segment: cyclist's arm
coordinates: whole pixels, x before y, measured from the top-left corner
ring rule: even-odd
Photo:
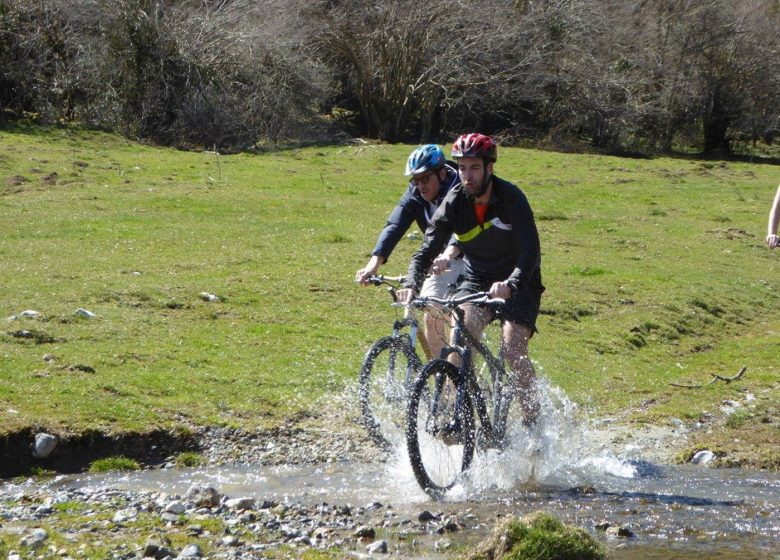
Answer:
[[[780,244],[780,237],[778,237],[778,226],[780,223],[780,187],[778,187],[769,216],[768,225],[768,232],[766,242],[769,248],[772,249],[776,247]]]
[[[403,288],[411,288],[418,292],[424,281],[426,274],[436,256],[440,254],[447,244],[453,232],[446,215],[447,205],[445,201],[436,211],[429,226],[426,231],[423,244],[412,258]]]
[[[539,264],[541,251],[539,237],[532,211],[525,195],[518,189],[516,197],[512,199],[510,215],[514,243],[519,249],[514,271],[506,281],[513,292],[527,286]],[[504,296],[494,295],[494,297],[506,297]]]
[[[395,247],[422,210],[418,201],[412,196],[411,185],[405,192],[389,216],[385,226],[380,233],[377,243],[367,264],[356,272],[355,280],[360,283],[366,285],[369,278],[377,273],[381,265],[385,264]]]
[[[423,210],[420,201],[413,196],[413,188],[410,184],[388,218],[386,224],[380,234],[374,250],[372,252],[372,256],[381,257],[382,261],[380,264],[386,263],[390,255],[409,228]]]

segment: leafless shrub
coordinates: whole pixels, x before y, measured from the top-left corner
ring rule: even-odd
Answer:
[[[45,120],[75,120],[171,144],[237,149],[264,140],[310,139],[331,133],[332,113],[355,115],[351,132],[390,140],[447,140],[461,131],[480,130],[518,141],[529,139],[559,146],[587,143],[604,150],[670,151],[681,141],[708,151],[730,151],[733,140],[772,140],[780,127],[780,10],[776,0],[646,0],[642,2],[573,0],[453,0],[364,2],[355,0],[0,0],[0,104],[6,109],[31,112]]]

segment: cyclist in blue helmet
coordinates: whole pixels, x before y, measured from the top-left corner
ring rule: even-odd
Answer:
[[[356,281],[366,285],[368,278],[377,273],[381,265],[387,262],[390,255],[412,224],[416,221],[421,231],[425,232],[436,209],[447,193],[460,182],[457,167],[446,160],[443,152],[435,143],[417,147],[408,157],[404,175],[411,178],[400,200],[389,216],[386,224],[382,230],[368,263],[356,273]],[[421,293],[426,295],[445,296],[451,284],[455,283],[462,269],[462,261],[457,257],[460,251],[457,245],[453,244],[448,246],[434,262],[429,271],[434,273],[425,280]],[[429,357],[437,357],[446,337],[446,325],[434,310],[425,314],[425,350]]]

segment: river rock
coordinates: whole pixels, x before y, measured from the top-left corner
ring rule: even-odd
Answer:
[[[319,527],[313,531],[312,536],[316,541],[323,541],[328,539],[330,532],[327,527]]]
[[[190,544],[185,547],[179,554],[176,558],[198,558],[202,557],[202,552],[200,546],[197,544]]]
[[[83,308],[79,308],[76,310],[76,314],[82,317],[88,318],[92,318],[96,317],[95,313],[92,312]]]
[[[271,511],[275,514],[281,516],[286,514],[288,510],[289,509],[287,505],[283,504],[277,504],[277,505],[273,507]]]
[[[26,536],[21,539],[20,544],[22,546],[28,547],[36,550],[42,546],[44,542],[48,537],[48,533],[44,529],[40,528],[36,528],[31,534]]]
[[[376,541],[368,545],[366,549],[369,554],[386,553],[388,552],[388,545],[386,540],[379,540],[381,541]]]
[[[154,558],[157,560],[161,560],[165,558],[174,556],[174,552],[167,547],[168,543],[163,544],[162,542],[150,538],[145,543],[143,555],[146,558]]]
[[[628,527],[624,526],[611,526],[606,529],[606,534],[611,537],[615,537],[632,538],[634,534]]]
[[[703,450],[696,453],[691,459],[691,463],[696,464],[700,464],[705,465],[711,462],[715,457],[714,453],[709,450]]]
[[[33,449],[33,456],[40,459],[47,458],[53,452],[57,445],[59,439],[55,436],[44,432],[36,434]]]
[[[186,509],[185,504],[177,500],[175,500],[170,502],[165,506],[164,511],[166,513],[176,514],[177,515],[185,513]]]
[[[137,517],[137,511],[133,508],[118,510],[114,515],[112,521],[115,523],[124,523]]]
[[[234,535],[230,535],[223,538],[220,542],[223,546],[231,547],[235,547],[240,546],[240,542],[238,537]]]
[[[240,498],[235,498],[229,499],[225,501],[225,506],[230,509],[237,510],[248,510],[253,508],[255,504],[255,499],[251,497],[244,497]]]
[[[355,538],[362,539],[375,538],[375,530],[371,527],[364,525],[359,527],[354,531],[353,535]]]
[[[457,532],[459,529],[459,525],[454,517],[449,517],[444,520],[441,526],[437,528],[437,533],[441,534],[445,532]]]
[[[197,507],[215,507],[219,506],[221,496],[215,488],[211,486],[191,486],[186,493],[185,498]]]

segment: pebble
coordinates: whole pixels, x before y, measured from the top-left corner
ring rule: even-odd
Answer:
[[[168,503],[164,509],[164,512],[178,515],[185,513],[187,508],[181,501],[175,500]]]
[[[198,558],[202,557],[202,552],[200,546],[197,544],[192,544],[185,546],[176,558]]]
[[[237,510],[249,510],[253,508],[255,504],[254,498],[248,497],[237,498],[229,499],[225,501],[225,506],[230,509]]]
[[[353,536],[358,539],[375,538],[375,530],[371,527],[363,525],[359,527],[354,531]]]
[[[379,540],[381,541],[376,541],[368,545],[366,549],[369,554],[386,553],[388,552],[388,544],[386,540]]]
[[[628,527],[624,526],[611,526],[606,529],[606,534],[611,537],[633,538],[634,534]]]

